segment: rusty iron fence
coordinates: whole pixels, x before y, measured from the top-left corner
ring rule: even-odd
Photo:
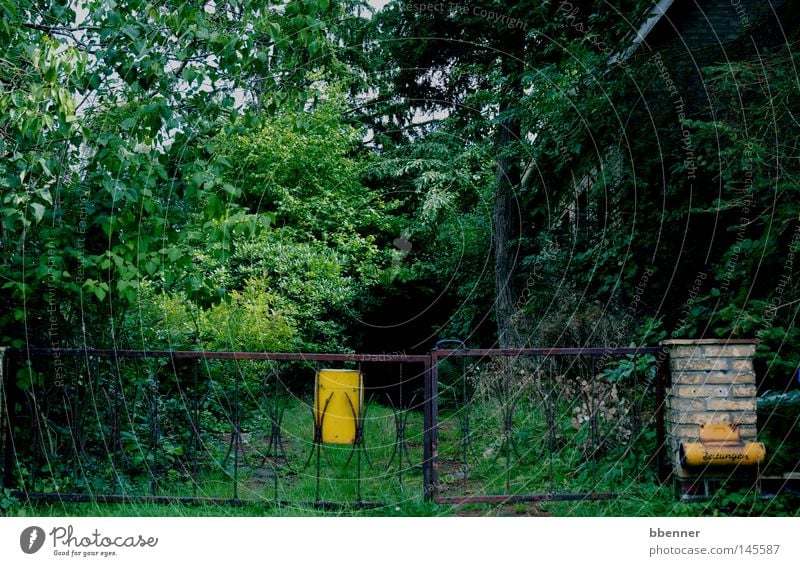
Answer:
[[[429,441],[432,458],[428,489],[431,498],[440,503],[512,503],[561,500],[598,500],[615,498],[633,482],[642,481],[649,474],[664,479],[667,467],[664,438],[664,395],[668,377],[668,354],[660,348],[574,348],[466,349],[461,342],[444,340],[431,354],[431,381],[426,396],[436,400],[431,406]]]
[[[668,362],[659,348],[466,349],[460,341],[443,341],[428,354],[369,354],[164,351],[30,348],[4,351],[0,385],[0,444],[3,487],[22,499],[69,502],[246,503],[302,504],[280,498],[278,482],[304,473],[305,453],[313,449],[311,437],[290,439],[304,450],[287,454],[283,420],[288,398],[310,388],[318,364],[378,366],[398,371],[399,395],[385,395],[377,388],[376,399],[391,410],[394,443],[384,447],[381,478],[400,484],[422,471],[418,482],[427,500],[449,504],[610,498],[616,495],[608,481],[589,482],[589,489],[573,489],[557,472],[566,465],[602,474],[602,458],[629,456],[646,429],[649,453],[640,458],[642,469],[659,470],[665,462],[663,408]],[[320,496],[319,466],[314,495],[305,502],[320,507],[381,505],[362,498],[360,453],[354,502],[330,501]],[[606,396],[615,387],[624,388],[631,407],[611,407]],[[422,410],[422,424],[409,451],[409,416]],[[557,429],[578,405],[570,435]],[[635,424],[628,437],[612,424],[616,413],[617,421]],[[558,458],[565,453],[573,454],[571,463]],[[416,396],[410,383],[421,385]]]
[[[279,353],[62,349],[33,349],[6,350],[0,400],[2,485],[22,499],[69,502],[248,503],[308,504],[321,507],[370,505],[361,495],[361,468],[352,472],[357,485],[354,501],[330,501],[320,496],[319,466],[316,470],[316,488],[306,501],[282,500],[277,486],[281,479],[312,476],[306,454],[313,449],[313,412],[307,398],[319,365],[391,364],[402,368],[421,368],[421,373],[430,373],[430,356],[305,353]],[[394,427],[401,441],[394,446],[405,451],[391,456],[400,463],[390,475],[384,468],[379,477],[403,483],[402,469],[412,470],[404,440],[406,412],[415,409],[406,402],[393,407]],[[282,422],[289,399],[297,395],[303,402],[302,431],[289,440]],[[287,439],[298,447],[290,459],[286,445]],[[415,377],[407,370],[407,380]],[[330,464],[330,451],[324,453]]]

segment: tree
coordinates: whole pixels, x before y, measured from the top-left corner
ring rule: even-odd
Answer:
[[[534,278],[545,292],[539,301],[526,301],[523,310],[531,320],[556,320],[554,304],[575,304],[562,293],[575,293],[580,303],[601,305],[602,316],[621,311],[629,325],[622,334],[626,341],[649,344],[659,337],[760,337],[759,355],[766,382],[785,387],[797,366],[797,357],[785,347],[796,337],[797,291],[793,258],[798,215],[795,195],[797,187],[796,150],[797,82],[792,70],[798,57],[792,45],[797,32],[797,2],[788,2],[772,15],[755,22],[740,39],[722,45],[724,65],[706,52],[690,54],[701,66],[687,70],[684,48],[663,49],[656,58],[644,45],[636,56],[609,70],[608,58],[585,42],[575,43],[573,58],[547,70],[547,78],[559,88],[530,90],[525,96],[526,115],[542,124],[530,149],[538,179],[561,179],[551,186],[549,208],[537,206],[533,191],[523,191],[531,221],[547,228],[541,232],[523,234],[523,265],[544,266]],[[588,211],[582,219],[575,201],[576,189],[582,189]],[[586,222],[590,229],[581,234],[575,227]]]
[[[347,64],[337,58],[339,22],[354,34],[360,20],[350,12],[356,2],[321,0],[254,2],[152,3],[141,0],[115,2],[91,1],[80,15],[67,3],[2,2],[0,33],[0,179],[3,189],[3,307],[0,317],[7,343],[21,344],[50,332],[48,345],[67,344],[115,345],[125,312],[137,302],[140,282],[149,278],[164,288],[197,292],[205,283],[191,271],[195,230],[183,228],[197,211],[204,211],[208,229],[249,224],[253,218],[230,218],[224,207],[214,206],[210,194],[230,188],[223,178],[231,163],[217,157],[213,142],[219,131],[232,127],[240,116],[314,104],[308,86],[347,73]]]
[[[626,31],[620,12],[603,12],[592,2],[576,2],[569,5],[592,22],[595,30],[587,35],[585,27],[576,25],[561,12],[564,4],[492,1],[488,2],[453,2],[446,5],[419,5],[418,11],[401,3],[389,3],[376,19],[379,36],[384,42],[381,59],[389,66],[387,84],[376,104],[382,105],[384,119],[372,122],[381,143],[395,143],[404,138],[396,132],[406,130],[422,114],[435,117],[445,112],[460,124],[465,138],[476,143],[491,138],[495,165],[493,236],[495,283],[495,313],[498,340],[501,346],[521,344],[522,337],[516,335],[511,320],[519,300],[518,289],[521,229],[524,223],[520,189],[522,167],[530,161],[524,153],[523,130],[536,125],[525,120],[523,102],[527,90],[546,90],[536,73],[571,56],[567,47],[572,40],[619,38]],[[635,8],[639,3],[631,2],[623,8]],[[543,201],[545,196],[540,188],[538,198]]]

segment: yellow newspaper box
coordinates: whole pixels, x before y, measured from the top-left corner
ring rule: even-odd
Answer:
[[[746,442],[742,441],[737,427],[730,423],[711,423],[713,424],[700,425],[700,442],[682,442],[680,446],[680,457],[681,465],[690,467],[695,466],[755,466],[763,463],[766,455],[766,449],[764,444],[759,442]]]
[[[321,442],[332,444],[356,444],[357,420],[360,414],[363,398],[362,376],[359,370],[323,369],[317,372],[316,377],[314,416],[316,425],[321,427]]]

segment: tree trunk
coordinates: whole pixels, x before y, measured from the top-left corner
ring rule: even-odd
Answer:
[[[493,217],[493,238],[496,296],[495,308],[498,344],[502,348],[521,346],[520,336],[513,323],[513,318],[516,311],[519,294],[515,281],[515,272],[519,251],[518,240],[520,233],[520,211],[517,196],[521,174],[518,161],[513,155],[510,146],[519,140],[520,132],[520,121],[515,118],[508,118],[501,122],[498,134],[498,155],[496,163],[496,184]],[[501,113],[508,109],[508,104],[502,104]]]
[[[518,307],[519,294],[515,279],[519,250],[519,239],[521,228],[520,203],[518,197],[522,174],[515,146],[519,143],[521,132],[520,118],[513,108],[523,97],[521,78],[524,69],[523,60],[525,53],[525,33],[519,30],[515,30],[505,36],[501,49],[504,54],[501,61],[502,73],[506,81],[500,96],[500,122],[497,134],[496,163],[496,181],[493,217],[493,242],[495,266],[495,280],[496,298],[495,309],[498,343],[501,348],[522,347],[521,333],[514,323],[514,317]]]

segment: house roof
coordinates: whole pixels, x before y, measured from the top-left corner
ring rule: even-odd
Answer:
[[[630,40],[630,45],[622,52],[611,57],[609,62],[614,63],[627,60],[639,47],[645,40],[649,34],[658,23],[663,18],[674,3],[674,0],[659,0],[648,12],[639,28],[635,32]]]

